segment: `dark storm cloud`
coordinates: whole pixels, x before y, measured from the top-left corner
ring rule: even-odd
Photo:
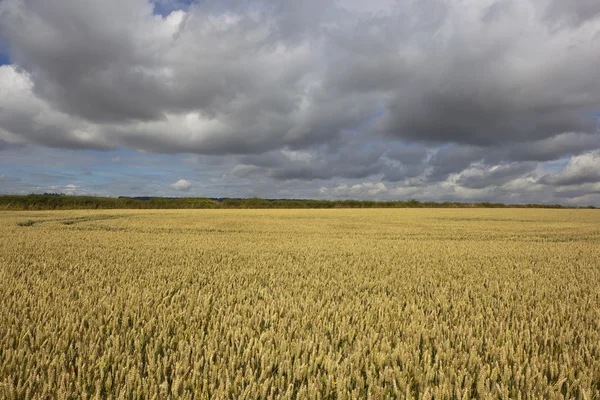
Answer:
[[[596,127],[596,119],[593,114],[600,108],[600,85],[593,72],[600,58],[600,41],[591,38],[597,29],[583,33],[568,28],[556,33],[545,30],[543,20],[534,25],[535,18],[542,18],[545,8],[535,2],[496,2],[481,12],[494,15],[493,24],[482,23],[477,17],[481,14],[471,15],[452,2],[432,1],[452,8],[440,18],[424,13],[421,17],[428,23],[429,35],[407,34],[401,27],[393,31],[389,26],[408,27],[415,17],[410,14],[391,15],[384,24],[388,29],[380,29],[363,40],[369,40],[371,48],[387,47],[385,63],[395,70],[394,77],[371,85],[371,89],[380,90],[385,99],[385,114],[373,131],[410,140],[438,143],[452,142],[486,146],[543,139],[566,132],[592,132]],[[349,57],[343,69],[345,82],[361,82],[371,71],[365,69],[365,64],[377,67],[377,61],[371,62]]]
[[[24,115],[37,121],[38,133],[24,121],[2,121],[4,129],[22,140],[57,146],[101,146],[120,145],[154,152],[259,153],[287,146],[296,150],[333,141],[343,130],[355,128],[380,111],[382,116],[369,127],[372,134],[430,143],[460,143],[489,147],[551,138],[566,132],[589,132],[596,127],[593,115],[600,110],[600,88],[595,67],[600,61],[600,41],[591,38],[598,28],[597,3],[589,0],[571,2],[534,0],[522,1],[468,1],[469,6],[457,1],[442,0],[383,2],[379,13],[366,13],[352,1],[324,4],[312,0],[279,2],[201,1],[164,16],[154,14],[154,4],[145,0],[115,0],[81,3],[74,0],[4,0],[0,6],[1,35],[8,44],[12,58],[30,83],[19,90],[27,95],[22,104],[39,102],[62,119]],[[569,25],[554,33],[547,30],[548,21],[576,20],[581,29]],[[52,142],[61,130],[66,131],[60,141]],[[72,132],[87,124],[83,135]]]
[[[94,135],[125,146],[157,152],[240,153],[260,152],[283,145],[299,148],[332,139],[341,129],[354,127],[373,113],[374,105],[347,98],[334,98],[319,87],[322,45],[317,37],[319,26],[312,24],[323,11],[322,7],[292,2],[272,4],[205,1],[190,7],[187,13],[175,12],[164,18],[152,14],[152,5],[142,0],[95,2],[84,5],[76,1],[62,0],[24,2],[10,0],[2,5],[2,34],[9,38],[13,58],[32,82],[21,90],[28,93],[30,102],[40,99],[51,104],[59,112],[91,123],[96,129]],[[30,29],[20,29],[25,23]]]
[[[352,179],[360,179],[379,174],[386,167],[382,157],[385,148],[378,146],[364,148],[363,143],[350,141],[334,148],[320,148],[303,151],[285,150],[278,150],[256,155],[249,155],[238,158],[238,164],[233,171],[236,176],[245,177],[256,175],[265,175],[277,180],[324,180],[338,177]]]
[[[523,143],[516,145],[511,145],[505,148],[501,148],[486,155],[486,159],[491,160],[524,161],[551,161],[566,156],[579,154],[592,149],[600,148],[600,134],[587,134],[565,133],[553,137],[538,141]]]
[[[445,180],[450,174],[459,172],[469,167],[474,162],[482,160],[485,156],[484,149],[473,146],[465,146],[451,145],[439,149],[432,157],[429,163],[432,169],[427,178],[432,181],[436,181]]]
[[[284,167],[270,170],[267,174],[271,177],[278,180],[289,180],[296,179],[301,180],[330,179],[332,174],[327,169],[317,165],[317,166],[305,164],[303,165],[292,164]]]
[[[558,159],[565,156],[578,155],[592,149],[600,148],[600,134],[586,134],[566,133],[545,139],[516,144],[512,143],[490,147],[463,145],[451,145],[440,148],[431,158],[428,163],[431,168],[428,178],[433,181],[445,180],[451,173],[457,173],[467,168],[473,163],[481,162],[485,165],[492,166],[500,164],[518,162],[522,165],[534,165],[528,162],[544,162]]]
[[[568,1],[560,0],[551,0],[546,8],[545,17],[550,21],[554,23],[565,23],[571,26],[579,26],[600,16],[600,3],[596,0],[572,0]]]
[[[427,155],[427,148],[420,146],[414,146],[406,147],[402,146],[387,150],[385,156],[389,158],[397,161],[405,165],[413,165],[422,163]]]
[[[398,182],[424,174],[427,168],[427,148],[423,146],[410,146],[408,147],[403,146],[390,149],[385,153],[386,162],[382,172],[383,172],[382,180],[388,182]]]
[[[7,1],[2,8],[2,33],[9,38],[12,59],[29,73],[34,81],[36,94],[58,106],[63,111],[95,120],[116,120],[124,118],[135,118],[146,119],[156,117],[161,114],[157,102],[161,97],[161,82],[146,72],[146,66],[153,67],[154,62],[144,53],[146,49],[136,36],[144,33],[135,31],[143,28],[144,17],[151,15],[152,9],[150,3],[129,1],[119,2],[86,2],[49,0],[25,2]]]

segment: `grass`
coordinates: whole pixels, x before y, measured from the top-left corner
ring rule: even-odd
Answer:
[[[36,222],[35,220],[29,220],[25,221],[17,222],[17,226],[28,227],[32,226],[37,223]]]

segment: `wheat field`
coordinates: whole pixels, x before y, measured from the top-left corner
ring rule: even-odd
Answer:
[[[189,399],[387,399],[600,399],[600,212],[595,210],[475,209],[424,209],[342,210],[241,210],[0,212],[0,398]]]

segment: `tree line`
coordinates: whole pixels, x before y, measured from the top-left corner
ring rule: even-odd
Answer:
[[[468,203],[462,202],[442,202],[420,201],[414,199],[403,201],[333,200],[289,199],[235,198],[198,198],[194,197],[184,198],[152,197],[125,197],[67,196],[61,193],[46,193],[44,194],[16,195],[0,195],[0,209],[9,210],[57,210],[80,209],[226,209],[311,209],[352,208],[516,208],[571,208],[556,204],[510,204],[483,202]],[[581,208],[596,208],[590,206]]]

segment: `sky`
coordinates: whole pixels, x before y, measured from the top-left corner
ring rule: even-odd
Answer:
[[[239,197],[504,202],[600,206],[600,3],[596,0],[254,0],[0,0],[0,195],[57,192],[74,195]]]

